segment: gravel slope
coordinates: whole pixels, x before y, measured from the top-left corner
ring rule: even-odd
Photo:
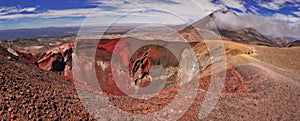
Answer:
[[[22,62],[21,60],[17,61],[8,60],[7,57],[2,54],[0,56],[0,119],[7,120],[66,120],[68,119],[77,120],[81,119],[86,120],[92,120],[92,118],[82,105],[74,87],[75,86],[63,80],[58,76],[50,72],[46,72],[33,65],[26,63]]]

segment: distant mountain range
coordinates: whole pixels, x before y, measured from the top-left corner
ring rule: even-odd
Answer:
[[[80,29],[83,29],[83,31],[97,33],[103,32],[106,34],[123,34],[137,25],[125,25],[123,26],[112,26],[107,29],[103,26],[94,27],[90,26],[91,27],[86,27],[80,28],[79,26],[77,27],[57,27],[37,28],[30,28],[18,29],[0,30],[0,40],[5,40],[17,38],[29,38],[27,39],[36,38],[56,38],[68,36],[76,36]]]
[[[16,29],[4,30],[0,30],[0,40],[5,40],[15,38],[31,38],[48,37],[60,37],[65,36],[74,35],[78,32],[79,28],[80,27],[61,27],[63,28],[57,27],[47,27],[49,28],[44,28],[26,29]]]
[[[206,24],[212,20],[215,22],[218,22],[214,20],[221,14],[231,14],[235,16],[240,16],[232,11],[222,10],[218,10],[199,20],[188,26],[186,25],[168,26],[174,29],[180,30],[179,32],[182,36],[190,41],[194,41],[206,39],[221,39],[236,42],[247,44],[252,44],[270,46],[275,46],[282,47],[287,45],[291,41],[296,41],[297,39],[289,37],[280,38],[268,36],[264,35],[255,29],[253,28],[237,28],[239,29],[227,28],[217,27],[217,31],[210,31],[211,28],[207,28]],[[76,36],[80,29],[83,29],[79,27],[56,27],[24,29],[20,29],[0,30],[0,40],[7,40],[17,38],[56,38],[72,36]],[[107,29],[103,26],[95,27],[89,26],[91,27],[84,27],[83,31],[90,33],[103,33],[108,35],[113,34],[124,34],[140,25],[138,24],[128,24],[122,25],[112,26]],[[221,38],[216,35],[220,34]],[[156,28],[160,27],[153,27]]]
[[[269,36],[266,36],[261,33],[255,29],[253,28],[224,28],[217,26],[219,25],[213,26],[211,26],[210,22],[215,22],[216,16],[217,18],[219,14],[231,14],[237,16],[239,15],[237,14],[232,11],[224,11],[220,10],[212,13],[202,19],[199,20],[188,26],[182,30],[178,32],[181,33],[184,38],[191,42],[195,41],[204,40],[217,40],[221,39],[245,44],[250,44],[267,46],[278,47],[284,47],[290,42],[296,40],[293,38],[277,38],[279,37],[274,38]]]

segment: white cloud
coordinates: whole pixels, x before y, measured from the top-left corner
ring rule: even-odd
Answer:
[[[24,12],[23,11],[29,12],[33,12],[37,9],[34,7],[27,7],[29,8],[25,8],[20,11]]]
[[[0,7],[0,12],[3,12],[11,9],[15,9],[15,7]]]
[[[264,7],[268,9],[274,10],[278,10],[283,7],[285,3],[289,2],[292,3],[296,3],[298,1],[299,3],[299,0],[274,0],[270,2],[267,2],[259,0],[256,2],[262,7]]]
[[[261,6],[272,10],[276,10],[280,9],[280,4],[271,2],[267,3],[261,4]]]
[[[0,8],[0,15],[5,15],[6,14],[18,12],[18,9],[15,7],[2,7],[4,8]]]
[[[215,22],[217,26],[223,29],[232,29],[234,30],[244,28],[253,28],[265,35],[277,37],[287,37],[285,36],[300,38],[299,34],[300,30],[299,18],[291,18],[286,20],[282,20],[274,19],[274,17],[264,17],[252,14],[242,14],[238,16],[232,13],[222,14],[224,13],[217,13],[216,15]],[[294,21],[299,23],[291,23],[288,21]]]
[[[258,15],[259,15],[258,9],[259,11],[259,9],[253,6],[250,6],[248,9],[254,13]]]
[[[111,6],[119,9],[115,12],[121,13],[120,12],[128,11],[132,12],[133,11],[146,11],[150,9],[158,10],[162,13],[156,12],[157,15],[156,18],[159,18],[155,21],[168,20],[172,20],[165,17],[163,16],[167,16],[171,15],[190,21],[192,20],[195,21],[211,13],[212,12],[222,8],[224,8],[225,7],[221,5],[217,5],[213,3],[209,0],[188,0],[184,1],[180,0],[166,0],[162,2],[158,0],[135,0],[125,1],[128,4],[124,4],[123,0],[113,0],[115,1],[107,0],[100,0],[101,3],[99,7],[104,6]],[[149,13],[142,13],[144,14],[136,13],[135,15],[142,17],[143,15],[148,16],[145,14],[152,14],[152,12],[147,12]],[[93,1],[89,3],[98,4],[99,4],[99,1],[97,1],[93,0]],[[160,14],[165,12],[165,15]],[[183,23],[181,22],[176,22],[179,23]],[[145,20],[147,19],[149,18],[145,18]]]
[[[226,7],[223,5],[215,4],[210,1],[212,0],[194,0],[194,1],[199,7],[200,8],[204,11],[205,11],[206,14],[209,14],[215,11],[220,9],[224,9]]]
[[[128,23],[133,22],[138,22],[140,23],[145,21],[149,22],[150,19],[154,23],[164,23],[177,24],[181,24],[197,20],[209,14],[214,11],[225,6],[220,5],[216,5],[210,2],[210,0],[197,0],[193,1],[193,0],[189,1],[175,0],[171,1],[165,0],[165,2],[158,1],[154,0],[151,1],[147,0],[129,0],[125,5],[123,0],[103,0],[101,1],[89,1],[88,5],[89,4],[99,4],[98,8],[71,9],[65,10],[49,10],[45,12],[41,13],[29,14],[19,14],[1,15],[0,19],[11,19],[34,18],[49,18],[72,17],[96,17],[100,19],[107,19],[104,17],[120,16],[128,12],[127,18],[132,18],[130,19],[126,19]],[[108,6],[118,8],[114,10],[108,11],[104,8]],[[34,8],[27,8],[26,11],[34,11]]]
[[[300,17],[296,17],[291,15],[277,14],[279,13],[275,14],[274,13],[273,18],[274,18],[278,20],[286,21],[290,23],[298,23],[299,25],[300,21]]]
[[[293,12],[293,14],[298,15],[296,16],[300,17],[300,7],[298,12]]]
[[[0,8],[0,15],[3,16],[9,14],[16,14],[22,12],[33,12],[37,9],[34,7],[21,8],[13,7],[4,7]]]
[[[51,18],[68,17],[73,17],[86,16],[94,9],[70,9],[66,10],[48,10],[48,11],[43,13],[29,14],[18,14],[4,15],[0,16],[0,19],[13,19],[30,18]]]
[[[220,0],[223,4],[224,5],[228,6],[229,7],[238,9],[244,12],[246,11],[246,9],[244,5],[244,2],[241,0]]]

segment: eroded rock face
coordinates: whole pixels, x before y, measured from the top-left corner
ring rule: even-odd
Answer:
[[[114,95],[123,95],[123,93],[116,84],[116,80],[120,85],[128,85],[120,88],[126,88],[126,90],[131,90],[131,84],[141,87],[148,86],[149,82],[160,79],[153,79],[149,73],[149,70],[154,66],[160,66],[164,70],[167,75],[164,77],[154,77],[157,78],[166,78],[167,82],[167,86],[164,88],[171,88],[172,83],[176,81],[176,72],[171,70],[177,70],[181,56],[182,50],[188,47],[186,43],[176,42],[171,42],[155,40],[148,41],[131,38],[121,38],[119,39],[115,39],[100,41],[97,46],[96,55],[93,55],[96,57],[95,64],[89,64],[89,62],[84,60],[80,61],[83,70],[78,70],[78,73],[92,72],[89,70],[95,70],[96,75],[98,80],[98,83],[104,92]],[[89,51],[89,43],[82,44],[81,42],[81,46],[76,47],[82,52],[76,54],[81,54]],[[84,78],[90,78],[87,76],[81,76]],[[169,49],[171,48],[175,49],[172,51]],[[85,58],[81,57],[77,59]],[[113,75],[118,76],[114,77]],[[85,74],[89,75],[88,73]]]
[[[130,75],[132,79],[133,77],[134,83],[135,85],[139,85],[139,87],[142,83],[144,78],[145,79],[148,75],[149,77],[149,72],[151,65],[151,61],[149,57],[150,57],[149,54],[150,50],[148,50],[148,51],[144,53],[144,55],[140,58],[134,61],[131,69],[130,70]]]
[[[140,87],[146,87],[152,80],[152,76],[148,73],[153,66],[160,66],[166,74],[162,77],[158,76],[154,80],[158,80],[165,77],[167,85],[165,88],[171,88],[176,86],[176,79],[176,74],[178,70],[180,59],[183,59],[182,54],[184,49],[188,48],[186,43],[155,40],[148,41],[131,38],[117,38],[115,39],[91,40],[79,40],[74,43],[65,44],[40,55],[38,58],[37,63],[40,68],[60,74],[68,77],[73,78],[72,73],[78,74],[76,80],[96,88],[99,84],[103,92],[114,95],[123,95],[123,93],[116,84],[116,81],[122,85],[126,85],[128,86],[123,88],[131,88],[130,83]],[[98,83],[93,82],[93,75],[95,71]],[[113,76],[114,74],[119,76],[122,79],[116,80]],[[76,60],[75,66],[71,64]],[[169,49],[173,47],[173,51]],[[157,43],[159,44],[152,44]]]
[[[70,43],[72,44],[65,44],[61,46],[60,46],[40,55],[37,61],[38,66],[42,69],[52,71],[66,76],[70,76],[72,65],[72,56],[73,50],[72,48],[74,44]]]

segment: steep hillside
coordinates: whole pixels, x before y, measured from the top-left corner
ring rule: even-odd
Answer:
[[[77,120],[81,119],[88,120],[92,120],[92,117],[85,110],[77,94],[73,84],[71,84],[61,79],[58,75],[48,72],[42,70],[32,64],[25,63],[19,60],[14,60],[6,58],[12,55],[4,49],[1,48],[0,51],[0,115],[0,119],[5,120]]]
[[[297,69],[299,64],[294,61],[300,58],[296,49],[282,49],[270,47],[252,46],[247,46],[240,44],[229,42],[224,42],[227,57],[227,65],[225,85],[223,89],[223,93],[213,110],[204,120],[218,119],[221,120],[249,120],[247,119],[263,120],[267,119],[297,120],[300,118],[297,114],[299,109],[297,105],[300,91],[300,80],[299,73]],[[192,116],[195,121],[199,119],[193,111],[198,112],[203,103],[202,102],[209,87],[211,76],[211,70],[209,66],[201,73],[202,77],[200,83],[199,92],[193,106],[190,109],[181,120],[186,120],[191,118]],[[284,56],[283,57],[279,56],[275,57],[276,53]],[[291,66],[282,66],[285,64],[291,64]],[[202,48],[198,44],[196,48]],[[286,62],[286,58],[290,58],[290,60]],[[213,41],[217,43],[222,41]],[[213,64],[219,64],[217,62]]]
[[[251,46],[227,41],[219,41],[213,40],[208,43],[212,45],[223,43],[225,47],[227,66],[226,70],[218,70],[216,76],[217,78],[221,77],[223,71],[226,71],[226,77],[222,91],[222,95],[210,114],[203,120],[212,120],[216,119],[221,120],[225,119],[226,120],[247,120],[251,119],[258,120],[299,120],[299,106],[297,106],[299,102],[300,84],[300,78],[295,70],[291,69],[283,69],[274,64],[270,64],[264,60],[260,60],[261,57],[270,58],[272,57],[264,52],[272,49],[282,51],[280,54],[287,54],[286,57],[294,56],[288,53],[295,51],[292,49],[287,49],[283,51],[281,49],[270,47]],[[182,88],[173,87],[165,90],[149,100],[143,100],[124,95],[111,95],[107,97],[109,101],[123,111],[115,112],[111,111],[109,106],[105,107],[98,101],[91,101],[89,104],[90,109],[95,109],[92,111],[98,112],[99,118],[111,118],[115,120],[126,120],[132,113],[137,114],[154,114],[154,116],[149,118],[155,120],[161,120],[172,119],[178,115],[177,111],[184,111],[181,110],[168,111],[161,109],[165,107],[174,99],[174,97]],[[206,65],[201,73],[190,82],[185,84],[185,89],[191,89],[193,84],[199,85],[197,92],[196,97],[191,106],[179,121],[190,120],[199,120],[199,112],[208,93],[211,82],[211,64],[221,64],[217,62],[211,63],[207,57],[208,52],[204,43],[199,42],[191,44],[197,55],[201,64]],[[113,87],[108,85],[114,84],[111,75],[99,75],[98,80],[104,77],[109,79],[106,84],[100,84],[102,89],[106,90]],[[192,93],[187,93],[177,100],[180,100],[176,108],[188,105],[187,100]],[[108,62],[101,62],[96,68],[97,74],[105,73],[103,71],[109,71],[110,66],[103,70],[104,65]],[[285,58],[276,58],[275,62],[284,62]],[[219,46],[210,48],[213,50],[219,49]],[[99,95],[93,95],[93,97],[99,97]],[[142,120],[142,118],[134,118],[138,120]],[[155,113],[161,110],[161,113]],[[129,113],[123,113],[121,112],[131,112]]]
[[[250,28],[244,28],[246,29],[234,30],[230,30],[220,29],[219,31],[222,36],[223,39],[225,40],[247,44],[259,45],[275,47],[273,46],[282,46],[282,44],[277,44],[276,42],[269,39],[254,29]]]
[[[276,43],[278,43],[276,44],[280,46],[278,47],[285,47],[289,42],[290,44],[290,40],[289,40],[285,38],[272,38],[271,40]]]
[[[222,38],[224,40],[242,43],[245,44],[261,45],[266,46],[277,47],[281,47],[287,42],[281,41],[277,39],[272,40],[266,37],[254,29],[252,28],[223,28],[219,27],[217,21],[215,21],[216,17],[217,17],[216,14],[231,14],[235,16],[239,16],[237,14],[231,11],[225,11],[219,10],[221,11],[216,11],[205,17],[188,26],[179,32],[185,39],[190,42],[206,40],[218,40]],[[211,27],[210,22],[215,22],[216,26],[212,25]]]

